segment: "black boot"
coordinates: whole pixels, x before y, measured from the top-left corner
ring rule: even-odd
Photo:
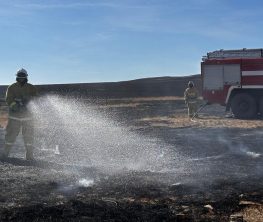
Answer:
[[[9,145],[5,144],[4,149],[1,155],[1,159],[5,159],[8,158],[12,145]]]
[[[33,150],[31,146],[30,149],[28,146],[26,149],[26,160],[32,161],[33,160],[34,160],[33,154]]]

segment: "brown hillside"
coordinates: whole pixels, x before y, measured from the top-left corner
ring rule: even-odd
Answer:
[[[95,97],[119,98],[128,97],[141,97],[164,96],[182,96],[185,89],[189,80],[194,81],[197,87],[201,90],[201,79],[200,75],[191,75],[193,76],[177,77],[167,77],[147,78],[128,81],[115,82],[89,83],[67,84],[62,84],[40,85],[37,86],[41,94],[52,93],[65,94],[74,96]],[[3,98],[6,90],[7,86],[0,86],[0,98]]]

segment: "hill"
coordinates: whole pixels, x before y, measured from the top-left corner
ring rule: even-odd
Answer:
[[[182,96],[185,89],[189,80],[194,81],[199,90],[201,91],[201,78],[199,74],[195,75],[180,77],[166,77],[146,78],[127,81],[115,82],[89,83],[60,84],[41,85],[37,85],[38,90],[41,94],[50,93],[56,93],[66,95],[88,97],[98,97],[115,98],[140,97],[163,96]],[[7,86],[0,86],[0,98],[4,97]]]

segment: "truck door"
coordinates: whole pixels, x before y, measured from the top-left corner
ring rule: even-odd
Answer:
[[[240,85],[241,78],[240,69],[240,65],[238,64],[231,64],[227,65],[224,65],[224,85]]]
[[[222,65],[208,65],[208,64],[203,66],[203,89],[206,90],[222,90],[224,85],[223,83],[224,81],[224,66]]]

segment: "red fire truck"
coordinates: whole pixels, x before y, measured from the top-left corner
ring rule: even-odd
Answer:
[[[263,49],[241,49],[239,50],[220,50],[207,53],[207,56],[203,57],[203,60],[201,64],[201,72],[203,88],[203,97],[209,104],[217,103],[231,109],[235,117],[248,119],[253,118],[260,114],[263,115]]]

